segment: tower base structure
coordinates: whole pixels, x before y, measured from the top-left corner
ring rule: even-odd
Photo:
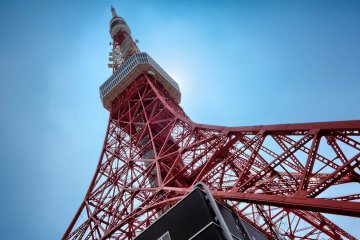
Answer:
[[[322,213],[338,214],[347,216],[360,217],[360,190],[356,194],[346,192],[347,184],[359,184],[360,150],[360,121],[272,125],[236,127],[211,126],[192,122],[162,84],[147,72],[142,72],[132,81],[130,85],[113,100],[110,110],[109,121],[105,139],[97,169],[84,200],[65,234],[63,239],[113,239],[128,240],[133,239],[146,229],[168,209],[179,201],[200,181],[208,185],[216,200],[227,205],[240,217],[271,239],[281,235],[292,239],[328,239],[357,239],[329,219]],[[333,186],[337,186],[337,191],[332,190]]]

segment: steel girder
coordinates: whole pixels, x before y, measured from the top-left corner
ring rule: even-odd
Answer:
[[[199,181],[206,183],[213,192],[215,198],[228,206],[251,224],[271,238],[296,239],[317,239],[321,238],[342,239],[356,239],[354,237],[325,217],[322,213],[329,213],[350,216],[360,217],[359,189],[360,145],[360,121],[294,124],[242,127],[222,127],[199,124],[192,122],[177,103],[172,99],[162,86],[146,74],[141,74],[113,103],[105,139],[97,169],[83,202],[62,239],[132,239],[136,236],[191,190],[193,185]],[[348,185],[353,188],[350,193]]]

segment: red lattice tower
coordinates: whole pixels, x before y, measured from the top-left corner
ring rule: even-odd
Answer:
[[[184,197],[196,182],[202,181],[208,185],[216,199],[229,207],[271,239],[356,239],[322,214],[324,213],[360,217],[360,190],[358,185],[360,168],[360,121],[354,121],[276,125],[241,127],[220,127],[194,123],[188,117],[179,105],[180,93],[177,83],[145,53],[140,53],[131,37],[130,30],[124,20],[112,9],[113,17],[110,23],[110,31],[114,42],[111,57],[114,73],[100,88],[100,94],[105,108],[110,111],[110,115],[105,139],[97,169],[83,202],[63,237],[65,239],[132,239],[158,218],[170,207]],[[350,195],[347,190],[350,183],[354,191]]]

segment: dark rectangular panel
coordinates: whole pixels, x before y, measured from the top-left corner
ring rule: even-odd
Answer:
[[[212,213],[201,191],[197,189],[190,193],[187,197],[182,200],[161,217],[153,224],[149,226],[146,230],[137,237],[136,240],[156,240],[168,231],[172,240],[181,240],[188,239],[194,235],[207,225],[214,220]],[[214,238],[214,240],[220,239],[218,238]],[[200,240],[202,238],[196,238]]]
[[[154,223],[148,227],[145,231],[138,236],[135,240],[157,240],[167,233],[171,240],[224,240],[223,232],[215,218],[215,214],[208,201],[205,197],[205,193],[198,189],[194,189],[193,191],[163,215]],[[218,207],[234,239],[245,240],[249,239],[254,240],[267,240],[267,237],[235,214],[228,208],[218,203]]]

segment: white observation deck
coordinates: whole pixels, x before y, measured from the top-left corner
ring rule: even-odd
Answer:
[[[105,108],[110,111],[113,100],[122,92],[142,73],[151,73],[156,80],[162,84],[167,91],[174,99],[178,103],[180,103],[181,97],[179,86],[147,53],[143,52],[133,55],[120,66],[100,87],[100,97]]]

